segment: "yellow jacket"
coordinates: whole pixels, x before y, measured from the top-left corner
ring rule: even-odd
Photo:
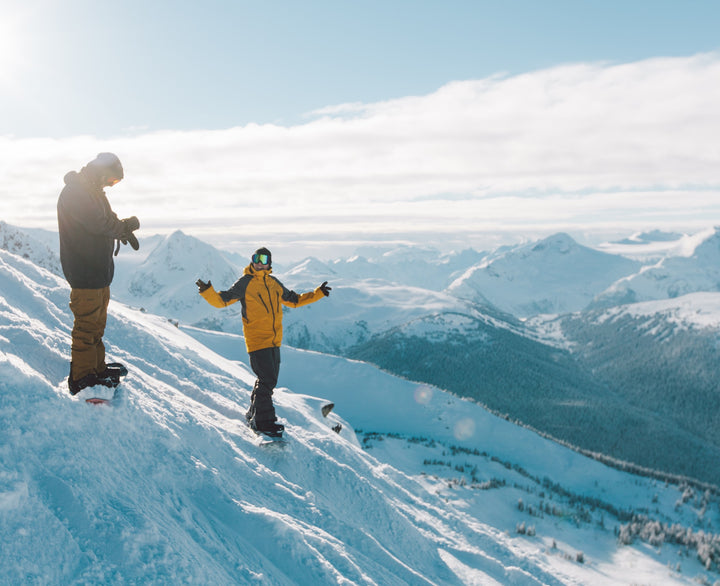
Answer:
[[[282,340],[282,305],[297,307],[312,303],[325,297],[319,286],[312,292],[304,293],[300,295],[286,288],[278,279],[271,275],[272,269],[256,271],[251,263],[245,268],[243,276],[227,291],[216,291],[212,286],[200,293],[206,301],[215,307],[222,308],[239,301],[242,305],[243,329],[247,350],[251,352],[271,347],[280,347]]]

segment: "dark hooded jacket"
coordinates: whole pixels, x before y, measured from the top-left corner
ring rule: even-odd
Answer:
[[[57,208],[60,245],[60,257],[64,275],[72,288],[83,289],[100,289],[110,285],[114,275],[113,252],[115,241],[123,236],[126,227],[112,210],[101,185],[97,172],[91,166],[86,166],[79,172],[71,171],[64,177],[65,185],[58,199]]]

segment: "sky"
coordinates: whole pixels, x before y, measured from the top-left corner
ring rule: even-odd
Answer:
[[[263,244],[297,259],[309,253],[328,259],[365,242],[429,244],[442,247],[481,249],[564,230],[582,241],[625,236],[649,228],[693,233],[720,222],[720,37],[720,4],[712,0],[656,1],[366,1],[248,2],[241,0],[176,1],[0,0],[0,220],[22,227],[56,229],[55,204],[66,171],[80,169],[99,152],[114,151],[124,163],[126,178],[107,193],[118,216],[138,215],[142,224],[138,237],[180,229],[224,248],[245,252]]]

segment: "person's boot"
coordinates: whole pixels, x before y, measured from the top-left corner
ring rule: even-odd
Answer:
[[[71,374],[68,378],[68,386],[71,395],[75,395],[85,388],[100,385],[108,387],[114,386],[106,379],[100,379],[96,373],[91,373],[84,376],[77,380],[73,380]]]
[[[117,386],[120,382],[122,378],[128,374],[127,368],[123,365],[119,363],[110,363],[106,365],[105,370],[98,374],[98,379],[110,382],[109,386]]]
[[[284,430],[284,426],[273,421],[263,421],[259,422],[252,418],[249,424],[251,428],[257,433],[261,433],[271,437],[281,437]]]

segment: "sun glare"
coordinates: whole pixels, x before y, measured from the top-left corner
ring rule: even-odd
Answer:
[[[0,84],[10,84],[18,72],[23,58],[22,36],[20,30],[20,26],[21,18],[6,17],[0,20]]]

